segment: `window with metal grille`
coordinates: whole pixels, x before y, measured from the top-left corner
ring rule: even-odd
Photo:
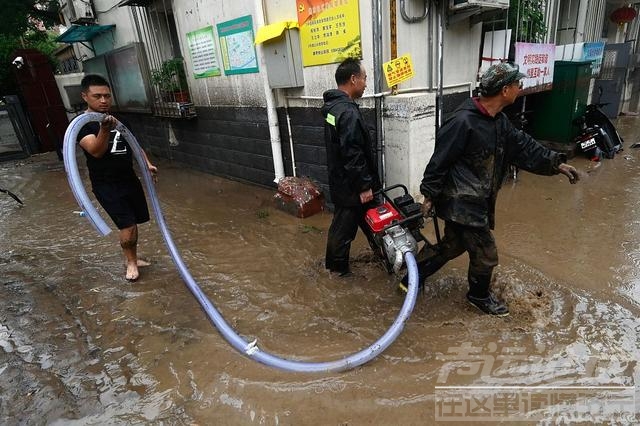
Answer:
[[[130,6],[138,41],[144,45],[147,61],[149,68],[147,78],[151,88],[153,97],[152,108],[154,115],[165,117],[182,118],[190,118],[196,115],[195,109],[192,102],[187,81],[183,57],[180,48],[176,26],[170,0],[124,0],[119,6]]]

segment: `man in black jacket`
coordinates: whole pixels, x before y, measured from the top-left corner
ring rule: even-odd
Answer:
[[[325,263],[326,268],[343,276],[350,276],[349,259],[350,246],[356,235],[358,227],[362,229],[370,242],[372,237],[365,222],[364,216],[369,204],[374,198],[373,193],[381,187],[375,166],[373,146],[365,123],[358,106],[354,100],[362,97],[366,86],[367,74],[359,60],[350,58],[341,63],[336,70],[335,77],[338,88],[326,91],[323,95],[325,103],[320,111],[325,119],[325,138],[329,176],[330,195],[335,207],[333,219],[328,233]]]
[[[481,77],[479,98],[472,98],[465,101],[437,132],[435,150],[426,168],[420,189],[425,198],[422,207],[423,214],[427,215],[434,206],[437,216],[445,221],[445,230],[439,252],[419,263],[419,284],[442,267],[445,263],[467,251],[470,259],[468,273],[469,291],[466,296],[469,302],[486,313],[499,316],[508,316],[508,308],[496,299],[490,291],[491,278],[493,269],[498,263],[497,249],[493,235],[496,197],[510,164],[539,175],[553,175],[561,173],[567,176],[572,184],[579,179],[576,169],[566,163],[566,156],[547,149],[538,143],[530,136],[512,125],[501,109],[515,102],[521,88],[520,81],[525,75],[519,72],[518,67],[505,62],[491,66]],[[401,288],[406,285],[407,279],[405,275]]]

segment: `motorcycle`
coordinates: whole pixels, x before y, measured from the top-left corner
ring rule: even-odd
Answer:
[[[581,133],[575,138],[576,151],[583,154],[593,161],[598,161],[603,157],[609,159],[614,158],[615,154],[623,150],[623,141],[612,122],[600,108],[608,103],[594,103],[588,105],[584,114],[573,122],[579,126]],[[599,87],[599,96],[603,90]]]

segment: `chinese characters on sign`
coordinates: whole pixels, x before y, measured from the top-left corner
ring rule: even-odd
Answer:
[[[349,57],[362,58],[362,53],[360,32],[358,0],[345,0],[317,1],[307,0],[313,12],[308,19],[300,28],[303,66],[312,66],[340,62]]]
[[[187,42],[190,53],[193,70],[195,78],[201,78],[215,76],[220,76],[221,72],[219,67],[214,40],[213,27],[209,26],[192,32],[187,33]]]
[[[590,43],[584,43],[583,48],[583,52],[582,61],[592,61],[592,76],[595,77],[599,75],[602,64],[603,57],[604,51],[604,42],[594,42]]]
[[[237,74],[254,73],[258,72],[257,58],[254,43],[254,35],[251,15],[247,15],[233,20],[218,24],[217,27],[220,43],[224,69],[226,75]]]
[[[413,77],[414,75],[414,69],[412,64],[411,57],[407,54],[383,64],[383,69],[387,84],[390,87],[394,86]]]
[[[515,62],[520,66],[520,71],[527,76],[523,79],[523,89],[521,94],[528,94],[552,89],[555,55],[555,45],[549,44],[525,43],[519,42],[515,44]]]

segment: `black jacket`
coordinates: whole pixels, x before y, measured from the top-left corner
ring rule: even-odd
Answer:
[[[544,175],[559,174],[558,165],[566,160],[566,156],[547,149],[534,140],[531,136],[515,128],[504,113],[500,112],[494,118],[481,112],[472,99],[467,99],[437,133],[434,153],[425,170],[420,189],[422,193],[433,201],[438,216],[446,220],[474,227],[494,226],[496,197],[510,164],[533,173]]]
[[[333,203],[340,206],[356,206],[361,205],[359,194],[371,188],[374,192],[381,188],[375,165],[373,145],[358,105],[348,97],[346,93],[337,89],[327,90],[323,95],[325,103],[320,111],[325,119],[324,134],[326,147],[329,176],[330,195]]]

